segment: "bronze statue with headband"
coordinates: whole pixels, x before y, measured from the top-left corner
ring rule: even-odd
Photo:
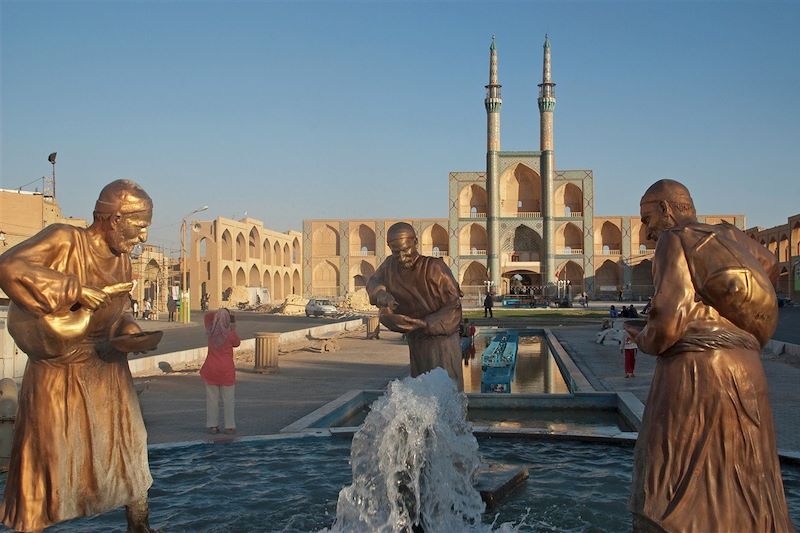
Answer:
[[[674,180],[661,180],[652,185],[641,199],[641,219],[651,239],[657,239],[653,268],[655,291],[645,327],[640,321],[626,321],[625,328],[642,351],[658,358],[635,450],[631,505],[635,531],[666,531],[697,532],[720,531],[779,532],[794,531],[787,510],[764,371],[759,352],[777,328],[777,306],[773,284],[777,276],[776,257],[731,224],[710,225],[697,222],[693,201],[686,187]]]
[[[0,255],[0,285],[10,298],[8,330],[29,359],[19,395],[19,408],[3,504],[0,510],[4,524],[17,531],[39,531],[58,522],[126,506],[129,532],[150,532],[147,493],[152,481],[148,465],[147,436],[126,356],[130,353],[155,349],[162,332],[142,332],[129,310],[132,274],[129,254],[135,245],[145,241],[152,216],[153,201],[139,185],[129,180],[117,180],[104,187],[95,206],[93,225],[85,229],[56,223]]]
[[[411,376],[415,377],[436,367],[444,368],[456,384],[459,390],[463,390],[463,380],[459,332],[462,315],[459,287],[450,270],[442,259],[420,255],[417,250],[418,240],[413,228],[409,223],[400,222],[391,226],[387,232],[387,242],[392,253],[379,267],[366,284],[371,303],[379,308],[380,322],[390,330],[406,334],[410,355]]]

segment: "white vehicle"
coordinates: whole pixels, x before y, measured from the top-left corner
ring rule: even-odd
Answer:
[[[338,310],[329,299],[315,298],[311,298],[305,308],[305,313],[307,317],[314,316],[331,316],[339,314]]]

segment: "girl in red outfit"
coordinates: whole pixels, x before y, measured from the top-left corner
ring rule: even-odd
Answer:
[[[626,335],[625,340],[622,344],[621,350],[624,354],[625,376],[627,378],[631,378],[635,377],[634,373],[635,363],[635,359],[638,347],[630,336]]]
[[[235,369],[233,357],[233,347],[240,346],[240,340],[236,332],[235,319],[226,308],[222,308],[217,311],[205,314],[204,321],[208,339],[208,353],[200,372],[206,386],[207,427],[211,433],[219,433],[219,401],[221,396],[223,405],[225,433],[234,434],[236,429],[234,411]]]

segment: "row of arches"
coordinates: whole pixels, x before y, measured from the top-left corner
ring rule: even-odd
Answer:
[[[608,259],[604,261],[594,272],[594,286],[596,295],[615,295],[624,284],[623,262]],[[459,281],[466,295],[485,292],[485,282],[489,279],[486,266],[478,261],[472,261],[463,267],[460,272]],[[644,260],[631,267],[630,292],[634,298],[651,296],[653,288],[652,269],[652,261]],[[562,281],[569,281],[573,295],[585,291],[585,274],[581,265],[574,261],[569,260],[560,264],[556,270],[556,279]],[[505,285],[503,293],[509,293],[509,289],[517,285],[536,287],[542,287],[541,273],[535,271],[523,269],[507,270],[503,275]]]
[[[220,287],[223,293],[235,287],[262,288],[268,289],[273,302],[282,300],[291,294],[302,294],[301,279],[299,270],[295,269],[291,272],[273,272],[267,269],[262,270],[253,265],[247,273],[243,267],[237,268],[235,272],[228,266],[224,267],[221,273],[221,282]]]
[[[325,260],[316,265],[312,271],[312,292],[314,296],[334,297],[341,296],[340,291],[340,270],[332,261]],[[348,289],[350,292],[365,288],[369,279],[375,272],[375,267],[368,261],[363,260],[350,267],[350,278],[348,284]]]
[[[524,164],[517,164],[502,173],[499,180],[500,198],[500,216],[507,217],[540,216],[542,208],[541,177],[536,171]],[[488,210],[488,196],[485,188],[477,184],[469,184],[460,189],[458,197],[458,209],[461,217],[484,218]],[[583,194],[580,188],[571,182],[556,188],[553,199],[556,216],[581,216],[583,207]]]
[[[543,242],[541,236],[534,230],[521,224],[514,231],[513,236],[506,236],[500,247],[502,253],[511,253],[511,262],[522,261],[537,261],[543,251]],[[558,227],[554,233],[556,254],[566,255],[571,254],[580,255],[584,254],[584,236],[580,227],[571,221]],[[485,255],[488,248],[488,233],[483,225],[471,222],[459,231],[460,255]],[[595,232],[595,253],[603,255],[620,255],[622,248],[622,232],[618,226],[607,221]],[[636,239],[632,239],[632,249],[641,254],[652,252],[655,248],[655,242],[647,237],[646,227],[640,224],[637,228]]]
[[[520,260],[536,261],[541,251],[541,236],[528,226],[520,225],[515,230],[513,238],[509,236],[500,246],[506,252],[516,251],[529,258]],[[488,248],[488,235],[484,224],[478,223],[464,225],[459,231],[459,255],[486,255]],[[580,226],[570,221],[558,227],[555,232],[555,246],[557,254],[571,254],[580,255],[584,253],[584,235]],[[595,254],[620,255],[622,248],[622,231],[620,226],[610,221],[606,221],[594,230]],[[341,256],[340,232],[330,224],[326,224],[314,230],[312,240],[312,253],[313,257]],[[442,256],[450,255],[448,232],[442,225],[435,223],[424,228],[420,237],[420,252],[425,255]],[[366,224],[359,224],[350,230],[350,256],[374,256],[376,251],[376,235],[374,229]],[[647,237],[647,227],[638,222],[634,227],[631,248],[636,253],[642,254],[652,252],[655,248],[655,242]]]
[[[262,239],[257,227],[253,227],[246,238],[243,232],[237,232],[235,238],[229,229],[225,229],[220,238],[220,259],[227,260],[245,261],[250,259],[254,259],[268,265],[283,266],[288,267],[293,264],[299,264],[301,255],[301,246],[298,238],[294,238],[291,244],[278,240],[272,241],[267,237]],[[198,243],[196,260],[207,258],[207,237],[202,237]]]
[[[785,262],[789,261],[792,255],[800,256],[800,222],[796,222],[790,232],[791,240],[785,231],[778,236],[771,236],[768,241],[765,237],[760,238],[760,243],[767,248],[770,252],[774,254],[779,262]],[[795,250],[791,250],[791,242],[795,242]],[[755,234],[750,236],[755,239]]]
[[[441,256],[449,256],[449,242],[447,230],[441,225],[436,222],[424,228],[419,238],[420,252],[426,255]],[[312,253],[313,257],[336,256],[341,255],[340,234],[336,228],[329,224],[325,224],[314,231],[312,235]],[[349,256],[376,256],[376,232],[371,226],[361,223],[352,228],[349,233]]]

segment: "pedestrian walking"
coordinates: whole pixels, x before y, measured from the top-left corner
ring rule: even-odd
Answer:
[[[493,299],[491,293],[487,293],[484,302],[484,317],[488,317],[493,318]]]

